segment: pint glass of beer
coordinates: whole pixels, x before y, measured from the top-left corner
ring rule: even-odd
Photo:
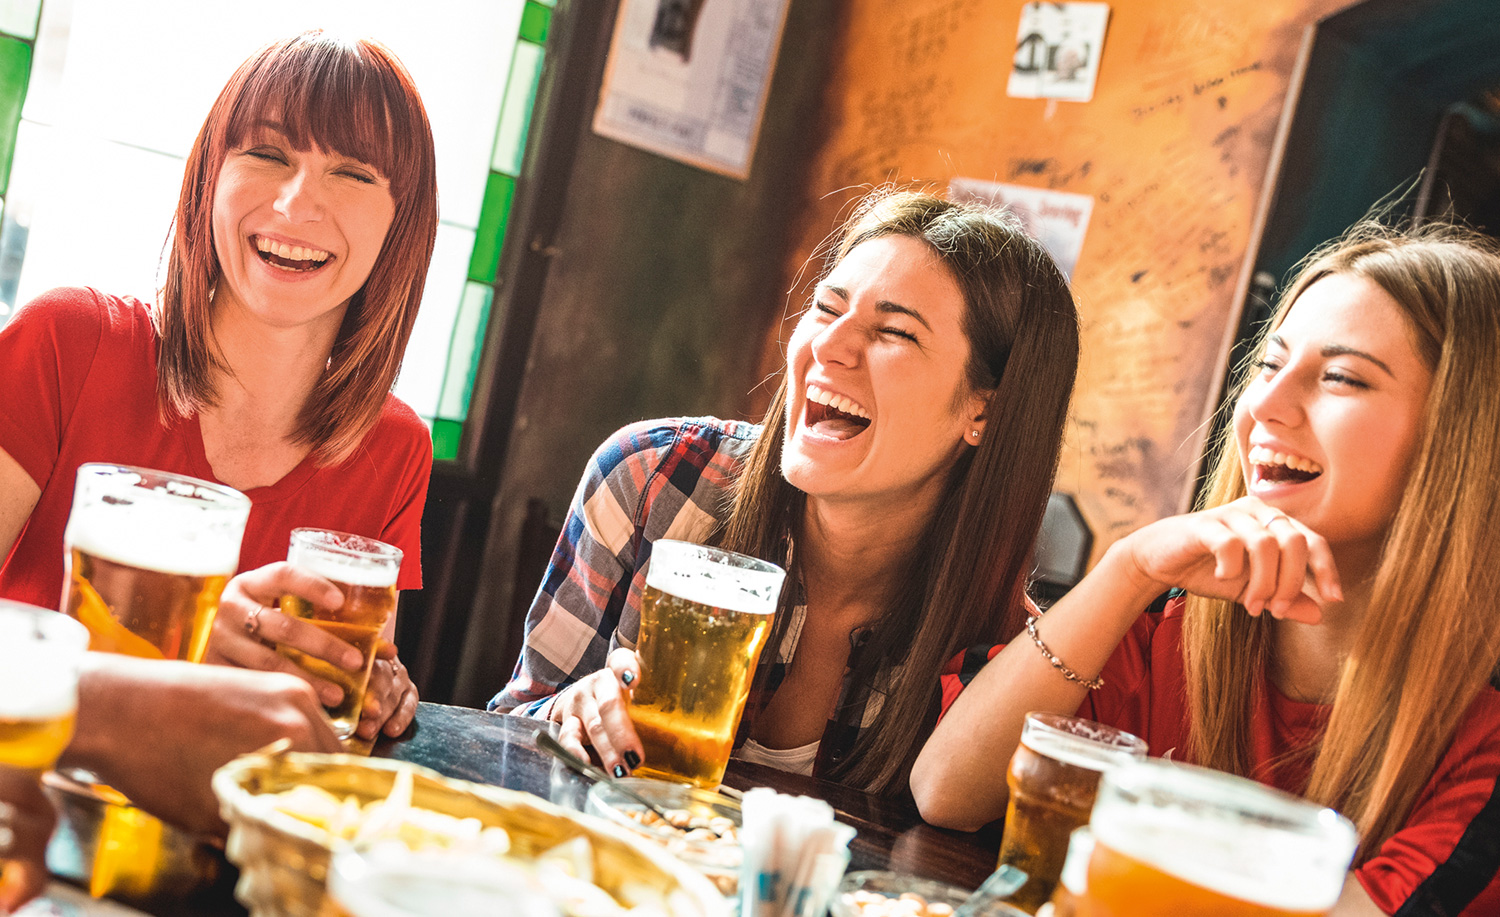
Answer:
[[[59,613],[0,599],[0,766],[41,773],[53,767],[72,736],[77,706],[79,667],[88,646],[89,632],[77,622]]]
[[[642,602],[637,650],[642,668],[630,706],[630,717],[644,748],[644,762],[636,774],[690,782],[709,789],[721,782],[761,649],[765,643],[786,573],[778,566],[740,554],[678,541],[658,540],[653,546]]]
[[[1210,770],[1155,760],[1125,765],[1104,774],[1090,824],[1095,843],[1088,867],[1085,896],[1091,917],[1169,914],[1179,917],[1307,917],[1328,913],[1339,898],[1357,842],[1354,826],[1336,812],[1245,779]]]
[[[67,572],[65,610],[89,628],[91,649],[148,658],[201,661],[224,586],[237,569],[241,542],[252,503],[246,496],[228,487],[162,471],[105,464],[85,464],[78,469],[74,500],[64,536]]]
[[[1007,774],[1009,793],[999,864],[1015,866],[1027,873],[1028,882],[1009,899],[1011,903],[1033,914],[1051,896],[1063,868],[1072,831],[1088,823],[1102,772],[1116,765],[1145,757],[1148,744],[1134,735],[1089,720],[1046,713],[1030,713],[1026,718],[1020,743],[1012,757]]]
[[[281,597],[280,610],[290,616],[304,619],[359,650],[364,661],[360,670],[354,673],[286,646],[278,647],[281,653],[311,673],[344,688],[344,698],[328,711],[336,734],[346,740],[357,728],[382,631],[397,607],[396,585],[403,551],[377,540],[351,534],[312,528],[299,528],[292,531],[287,561],[295,567],[331,581],[344,595],[343,606],[330,611],[319,610],[299,597],[289,595]]]

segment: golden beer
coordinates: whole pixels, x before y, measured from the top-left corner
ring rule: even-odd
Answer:
[[[396,609],[397,593],[396,583],[403,552],[392,546],[356,535],[318,529],[294,529],[287,559],[294,566],[329,580],[342,592],[345,601],[339,608],[325,611],[294,595],[283,596],[280,601],[281,612],[307,621],[359,650],[364,664],[354,673],[286,645],[277,650],[312,674],[340,686],[345,691],[341,702],[327,709],[336,733],[343,739],[352,735],[358,725],[382,632]]]
[[[65,534],[67,573],[63,610],[86,625],[90,634],[90,649],[147,658],[200,661],[204,655],[222,590],[237,568],[240,544],[250,508],[249,498],[229,488],[168,473],[123,466],[87,464],[79,469],[74,501]]]
[[[785,573],[778,567],[743,555],[676,541],[658,540],[654,546],[643,597],[637,650],[642,668],[628,711],[645,753],[637,775],[687,781],[707,789],[717,786],[722,779],[759,656],[766,640]]]
[[[1027,883],[1007,900],[1032,914],[1051,896],[1062,871],[1072,831],[1088,823],[1103,771],[1122,762],[1146,756],[1147,744],[1134,735],[1087,720],[1051,714],[1033,713],[1026,717],[1021,741],[1011,759],[1007,774],[1009,794],[999,865],[1013,865],[1027,873]]]
[[[78,669],[87,646],[88,635],[78,623],[52,611],[0,600],[0,766],[41,772],[52,768],[72,738],[77,706]]]
[[[1333,811],[1241,778],[1196,767],[1152,761],[1123,766],[1104,776],[1090,826],[1095,842],[1088,864],[1085,896],[1089,917],[1132,917],[1170,913],[1176,917],[1311,917],[1328,913],[1338,900],[1356,844],[1354,826]]]

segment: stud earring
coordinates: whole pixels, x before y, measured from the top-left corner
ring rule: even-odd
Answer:
[[[980,437],[980,430],[971,430],[969,435],[977,442]]]

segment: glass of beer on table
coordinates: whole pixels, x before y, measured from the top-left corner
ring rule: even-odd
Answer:
[[[88,631],[77,622],[53,611],[0,599],[0,766],[41,773],[52,768],[71,739],[76,716],[79,670],[89,639]]]
[[[91,634],[90,649],[147,658],[202,661],[223,588],[237,569],[241,542],[251,506],[250,499],[232,488],[180,475],[136,467],[91,463],[79,467],[74,499],[64,536],[67,574],[63,609],[83,623]]]
[[[286,594],[280,601],[281,612],[307,621],[359,650],[364,664],[354,673],[285,645],[277,648],[282,654],[315,675],[340,686],[344,691],[343,699],[328,711],[335,731],[342,740],[351,737],[358,725],[381,635],[396,608],[398,574],[403,554],[400,549],[376,540],[352,534],[313,528],[299,528],[292,531],[287,560],[293,566],[331,581],[342,593],[345,601],[339,608],[328,610],[317,608],[299,597]]]
[[[1147,742],[1129,733],[1081,718],[1033,712],[1026,717],[1021,740],[1009,764],[1007,779],[1010,792],[998,865],[1011,865],[1028,873],[1027,883],[1007,900],[1032,914],[1049,899],[1061,874],[1072,832],[1089,822],[1102,772],[1118,764],[1143,758],[1147,751]]]
[[[1103,777],[1090,825],[1095,843],[1088,864],[1085,895],[1088,917],[1128,917],[1161,914],[1190,917],[1311,917],[1328,913],[1339,899],[1358,839],[1353,825],[1334,811],[1243,778],[1201,768],[1152,759],[1113,769]]]
[[[785,574],[781,567],[741,554],[675,540],[657,540],[653,545],[642,602],[637,650],[642,666],[628,712],[643,746],[644,759],[635,774],[688,782],[708,789],[721,783],[754,672],[776,608]]]

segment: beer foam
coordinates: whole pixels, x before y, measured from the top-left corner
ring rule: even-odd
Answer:
[[[1096,842],[1191,884],[1240,900],[1293,912],[1323,912],[1336,903],[1343,886],[1349,856],[1338,859],[1328,837],[1282,832],[1268,826],[1197,811],[1096,806],[1090,825]]]
[[[61,654],[28,646],[23,648],[8,648],[0,665],[0,719],[15,720],[43,720],[59,718],[73,712],[77,705],[77,684],[76,657],[68,658]]]
[[[386,588],[396,584],[399,568],[396,564],[373,564],[355,557],[347,557],[307,548],[294,544],[288,556],[288,561],[298,568],[328,579],[354,586],[373,588]]]
[[[1101,771],[1136,758],[1127,748],[1092,742],[1081,737],[1040,730],[1028,732],[1023,738],[1023,743],[1037,753],[1066,764],[1093,771]]]
[[[700,553],[699,546],[676,542],[657,541],[653,549],[653,560],[648,568],[646,582],[648,586],[682,599],[721,609],[750,614],[774,614],[784,578],[781,569],[748,569],[715,562]]]
[[[162,498],[143,490],[142,496],[132,495],[132,504],[74,506],[64,536],[65,545],[106,560],[145,570],[202,577],[232,575],[238,566],[244,521],[237,526],[223,525],[221,516],[210,516],[202,506]]]

